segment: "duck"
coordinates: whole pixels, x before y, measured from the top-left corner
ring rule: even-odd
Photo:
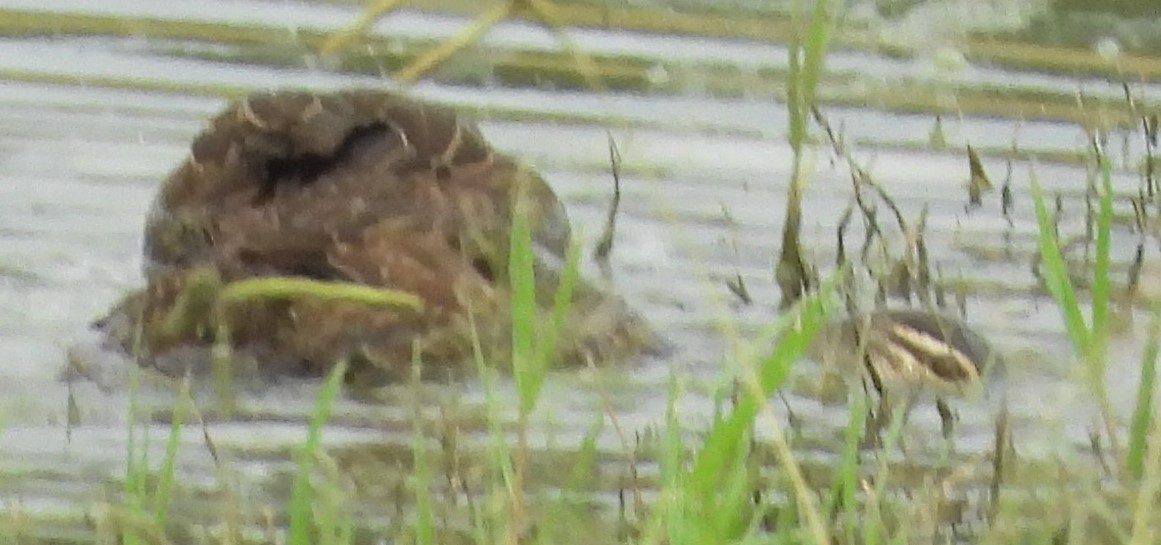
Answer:
[[[255,93],[229,104],[193,141],[188,157],[164,180],[144,222],[144,287],[128,294],[93,324],[113,346],[147,365],[171,374],[189,372],[224,335],[230,349],[272,370],[325,374],[341,360],[381,370],[409,369],[416,357],[427,369],[454,368],[481,355],[490,360],[510,357],[512,317],[508,257],[513,218],[518,212],[528,219],[535,258],[537,321],[549,314],[572,238],[566,207],[536,170],[491,146],[474,122],[452,108],[392,91],[359,89],[328,93],[282,90]],[[581,280],[574,290],[554,359],[563,364],[623,362],[656,345],[657,338],[645,320],[609,289]],[[290,296],[232,302],[225,310],[215,303],[231,285],[267,277],[339,286],[388,290],[413,298],[412,305],[382,306],[332,297]]]
[[[894,409],[902,409],[902,418],[907,418],[918,400],[926,396],[933,397],[940,416],[944,438],[954,434],[954,417],[946,399],[973,399],[983,394],[987,381],[1002,373],[1005,363],[1002,355],[985,338],[959,319],[940,312],[911,308],[876,309],[826,323],[807,347],[806,356],[829,371],[870,384],[879,396],[881,409],[874,425],[881,428]]]

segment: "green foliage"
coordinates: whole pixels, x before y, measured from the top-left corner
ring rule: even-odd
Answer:
[[[331,517],[323,516],[316,519],[316,507],[319,497],[311,480],[318,461],[326,456],[321,447],[322,431],[328,419],[334,402],[341,390],[347,366],[346,361],[340,361],[328,376],[316,402],[309,426],[307,436],[297,455],[295,475],[288,507],[289,523],[288,544],[296,545],[343,543],[342,536],[349,533],[349,527]],[[324,509],[317,513],[327,513]]]
[[[149,423],[138,424],[136,417],[138,413],[137,400],[140,371],[134,368],[130,373],[130,389],[128,409],[125,476],[122,490],[124,499],[117,518],[133,522],[123,524],[122,539],[125,544],[148,543],[157,535],[164,535],[172,499],[177,469],[177,458],[181,441],[181,434],[188,407],[190,386],[188,379],[181,382],[171,419],[164,456],[157,471],[152,469],[149,458]]]
[[[1070,340],[1081,359],[1087,382],[1100,408],[1106,434],[1117,462],[1123,464],[1127,462],[1119,445],[1120,434],[1109,398],[1106,384],[1107,348],[1109,344],[1109,322],[1111,310],[1110,269],[1112,210],[1113,192],[1111,182],[1111,167],[1103,153],[1097,153],[1095,158],[1100,184],[1097,188],[1098,204],[1094,266],[1091,281],[1091,321],[1086,321],[1064,257],[1053,220],[1048,212],[1040,185],[1034,172],[1031,179],[1032,193],[1039,230],[1038,242],[1042,261],[1041,275],[1048,290],[1057,303]],[[1139,402],[1148,402],[1150,397],[1140,397]],[[1137,442],[1136,446],[1143,449],[1143,443]]]
[[[561,331],[566,323],[579,277],[580,245],[575,243],[570,244],[559,283],[555,292],[550,314],[545,321],[538,306],[536,287],[535,254],[532,244],[532,227],[529,212],[531,205],[522,184],[517,195],[510,236],[509,262],[508,266],[512,299],[512,365],[519,398],[521,415],[529,415],[534,408],[546,375],[554,361]]]
[[[749,508],[754,486],[747,467],[752,426],[760,410],[784,382],[793,363],[802,356],[813,337],[826,321],[827,311],[825,303],[833,288],[828,284],[817,294],[802,301],[798,309],[783,316],[773,328],[773,337],[780,339],[772,351],[751,361],[741,362],[741,391],[733,410],[717,419],[706,433],[706,439],[694,453],[688,470],[680,469],[683,449],[672,406],[667,419],[666,447],[663,456],[663,471],[668,490],[663,490],[663,496],[672,498],[671,504],[660,512],[665,516],[665,526],[670,543],[726,543],[742,539],[752,524]]]
[[[1148,441],[1154,422],[1154,398],[1157,376],[1157,361],[1161,345],[1161,307],[1154,306],[1149,333],[1141,363],[1141,375],[1139,379],[1132,418],[1129,430],[1129,443],[1127,453],[1127,468],[1131,477],[1135,480],[1143,479],[1144,475],[1145,458],[1149,448]],[[1155,451],[1161,446],[1153,446]]]
[[[827,506],[826,512],[843,514],[843,531],[848,540],[853,541],[857,531],[856,524],[862,519],[867,532],[871,532],[873,519],[866,519],[858,510],[859,506],[856,495],[859,485],[859,451],[864,430],[866,425],[868,404],[866,394],[860,389],[852,388],[852,395],[849,399],[849,415],[848,424],[844,434],[844,443],[838,468],[832,489],[831,504]]]
[[[810,23],[804,40],[797,36],[789,48],[789,72],[787,80],[787,106],[789,117],[789,141],[796,155],[801,154],[801,148],[807,140],[807,128],[809,116],[814,105],[818,82],[825,69],[825,61],[834,28],[834,22],[826,0],[819,0],[814,2]],[[795,2],[795,21],[801,21],[801,2]]]
[[[1068,336],[1074,347],[1082,354],[1086,354],[1092,349],[1091,334],[1086,323],[1062,253],[1055,225],[1047,207],[1038,180],[1033,172],[1031,184],[1035,213],[1039,227],[1038,241],[1042,263],[1041,274],[1049,294],[1057,301]]]
[[[147,435],[143,438],[138,435],[137,425],[134,419],[137,412],[137,393],[139,385],[138,379],[140,374],[139,369],[130,369],[130,390],[128,410],[129,414],[126,447],[126,468],[123,486],[124,502],[124,509],[130,513],[144,513],[145,506],[149,504],[148,481],[148,444]],[[128,531],[122,538],[125,545],[134,545],[141,542],[140,536],[136,532]],[[141,430],[147,432],[147,426]]]
[[[413,484],[415,501],[416,519],[414,532],[416,545],[434,545],[436,541],[434,523],[435,516],[433,495],[430,487],[432,473],[430,465],[421,404],[417,397],[413,408],[412,461],[414,469],[413,474]],[[415,344],[412,357],[413,379],[412,384],[418,388],[422,363],[419,357],[419,347]]]
[[[152,509],[157,527],[165,528],[176,471],[176,460],[181,441],[181,434],[188,405],[190,386],[189,378],[185,377],[181,382],[177,401],[172,412],[170,430],[167,440],[165,454],[159,474]]]
[[[1098,175],[1095,255],[1091,281],[1091,321],[1086,322],[1062,252],[1054,225],[1035,174],[1032,178],[1032,190],[1039,230],[1039,247],[1042,258],[1042,277],[1049,292],[1057,303],[1069,338],[1081,360],[1087,381],[1100,407],[1105,425],[1105,433],[1111,443],[1114,457],[1124,470],[1123,477],[1134,483],[1143,478],[1146,458],[1150,447],[1148,440],[1153,423],[1154,397],[1156,386],[1156,362],[1161,341],[1160,327],[1161,310],[1155,309],[1151,331],[1141,363],[1141,374],[1128,433],[1129,444],[1123,452],[1119,446],[1120,427],[1116,424],[1106,384],[1106,373],[1112,303],[1110,280],[1112,207],[1113,196],[1111,166],[1103,153],[1096,153],[1095,160]]]

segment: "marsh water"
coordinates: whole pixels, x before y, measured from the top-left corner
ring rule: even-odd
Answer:
[[[357,6],[320,3],[102,0],[84,3],[6,0],[0,3],[0,332],[0,480],[5,504],[74,520],[116,488],[126,460],[130,363],[103,348],[87,326],[127,290],[141,285],[141,229],[158,183],[180,162],[205,121],[241,92],[273,88],[394,87],[380,73],[340,71],[294,40],[297,32],[338,30],[357,14]],[[646,63],[653,87],[596,92],[554,83],[507,82],[490,62],[510,50],[553,51],[553,34],[528,23],[506,23],[488,36],[486,50],[463,53],[436,78],[412,86],[415,95],[473,110],[492,144],[536,166],[568,205],[574,228],[592,244],[602,227],[613,186],[608,167],[608,133],[614,137],[624,160],[622,207],[608,280],[671,342],[671,352],[616,369],[561,371],[551,376],[537,413],[536,444],[575,445],[598,419],[612,416],[630,437],[662,422],[673,378],[680,382],[679,419],[692,433],[706,426],[728,381],[737,348],[778,316],[779,293],[774,276],[792,162],[785,107],[775,91],[787,62],[786,45],[765,41],[574,29],[576,42],[588,52]],[[1013,3],[1013,9],[968,9],[966,2],[922,2],[899,15],[854,5],[850,24],[893,45],[890,54],[843,46],[829,55],[822,111],[847,142],[854,158],[888,192],[911,223],[926,210],[925,242],[951,302],[962,299],[967,321],[1002,351],[1011,366],[1002,383],[981,400],[957,402],[956,452],[967,457],[990,449],[994,418],[1004,389],[1022,454],[1053,456],[1086,449],[1098,418],[1057,310],[1032,272],[1037,233],[1029,187],[1033,173],[1050,196],[1060,195],[1062,237],[1084,235],[1088,172],[1081,159],[1090,144],[1088,126],[1110,127],[1117,214],[1131,217],[1145,141],[1135,125],[1088,119],[1083,101],[1124,102],[1124,81],[1141,108],[1161,102],[1161,72],[1109,76],[1122,59],[1161,64],[1155,38],[1113,15],[1104,34],[1093,29],[1089,43],[1062,43],[1050,33],[1020,32],[1051,11],[1041,2]],[[293,447],[303,441],[318,383],[288,379],[243,389],[239,416],[227,419],[207,414],[206,433],[255,497],[273,500],[284,487]],[[336,453],[382,450],[381,459],[407,459],[417,410],[431,420],[462,418],[457,427],[483,429],[484,384],[471,380],[388,388],[375,403],[343,398],[323,439]],[[803,240],[808,259],[825,275],[834,269],[837,225],[853,198],[847,162],[821,140],[810,151]],[[812,389],[819,372],[806,362],[796,369],[793,389],[774,407],[780,420],[791,412],[804,459],[828,460],[849,415],[845,405]],[[1108,65],[1084,73],[1070,66],[1021,70],[971,57],[968,38],[992,32],[1105,59]],[[34,21],[74,16],[82,20],[171,21],[256,30],[258,36],[285,35],[273,44],[114,32],[57,31]],[[1110,357],[1109,380],[1120,414],[1128,414],[1148,320],[1146,314],[1129,310]],[[374,26],[376,35],[410,40],[447,37],[465,23],[462,16],[402,11]],[[186,428],[180,470],[191,488],[214,489],[218,471],[200,428]],[[1084,116],[979,108],[957,101],[986,91],[999,96],[1043,96],[1073,104]],[[1117,278],[1123,281],[1139,241],[1145,240],[1145,278],[1158,246],[1126,221],[1113,233]],[[936,411],[921,406],[907,426],[911,452],[942,452]],[[161,411],[173,405],[173,386],[144,374],[135,403]],[[969,206],[969,142],[996,188]],[[633,442],[607,427],[598,444],[612,466]],[[726,93],[714,70],[724,67],[743,85]],[[500,380],[500,407],[514,411],[513,386]],[[929,110],[899,106],[898,97],[931,98]],[[743,303],[727,285],[741,278],[753,302]],[[168,427],[162,417],[150,433],[158,450]],[[896,253],[905,242],[895,227],[886,228]],[[1001,185],[1011,186],[1011,212],[1002,208]],[[85,371],[64,380],[70,360]],[[210,404],[209,388],[195,386],[195,394]],[[585,274],[600,279],[602,271],[588,263]]]

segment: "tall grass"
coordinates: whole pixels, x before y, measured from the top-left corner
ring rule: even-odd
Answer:
[[[768,398],[782,386],[794,362],[800,358],[828,315],[826,301],[831,295],[829,287],[804,300],[769,329],[770,338],[779,339],[772,350],[739,363],[741,389],[735,405],[728,413],[718,415],[705,434],[705,438],[688,456],[675,404],[679,394],[675,381],[671,383],[661,459],[663,481],[659,495],[662,499],[647,530],[646,542],[664,542],[678,544],[731,543],[752,534],[759,514],[752,506],[757,484],[749,470],[748,458],[753,440],[753,426],[760,411],[768,410]],[[795,462],[787,450],[781,452],[781,466],[789,473],[795,485],[794,495],[802,510],[813,542],[827,543],[826,532],[818,518],[817,509],[812,508],[812,493],[805,490]]]
[[[287,544],[292,545],[339,545],[349,542],[351,534],[351,520],[340,511],[330,509],[315,509],[323,504],[311,480],[318,462],[326,457],[321,445],[322,431],[329,419],[332,406],[341,389],[348,362],[340,361],[329,374],[320,393],[310,420],[305,442],[298,451],[295,474],[288,506],[289,526]]]
[[[177,467],[177,458],[189,395],[189,380],[181,381],[176,403],[172,412],[170,431],[167,437],[164,455],[157,470],[152,469],[149,457],[150,448],[149,423],[137,423],[138,408],[137,403],[140,371],[135,368],[130,370],[125,471],[122,489],[123,499],[114,516],[122,522],[118,526],[123,527],[122,542],[131,545],[137,543],[148,543],[158,535],[164,535],[173,491]]]
[[[1156,385],[1156,361],[1158,337],[1153,333],[1141,362],[1142,371],[1130,428],[1128,451],[1122,450],[1120,437],[1122,433],[1110,402],[1106,379],[1108,350],[1110,338],[1109,322],[1113,304],[1110,283],[1112,204],[1114,196],[1111,180],[1111,168],[1108,158],[1094,145],[1098,180],[1098,210],[1096,220],[1095,254],[1091,282],[1091,318],[1086,320],[1066,262],[1061,251],[1057,232],[1038,181],[1033,171],[1031,182],[1033,199],[1039,230],[1039,246],[1042,262],[1042,275],[1047,290],[1057,303],[1069,339],[1080,358],[1086,380],[1101,412],[1104,430],[1122,478],[1135,480],[1141,478],[1153,406],[1153,395]]]
[[[123,508],[127,513],[147,516],[146,507],[150,503],[148,487],[149,468],[148,455],[148,426],[142,426],[140,432],[136,425],[138,380],[141,371],[135,368],[130,370],[128,413],[129,413],[126,446],[126,465],[123,486]],[[134,545],[142,542],[141,537],[137,532],[129,531],[121,538],[126,545]],[[138,434],[144,434],[143,438]]]
[[[519,401],[519,415],[523,422],[534,409],[548,370],[554,361],[561,330],[565,326],[579,275],[579,245],[570,244],[547,322],[543,322],[537,297],[535,264],[536,258],[532,245],[531,202],[524,183],[518,188],[510,235],[509,264],[509,286],[511,293],[512,369]]]
[[[1155,421],[1154,414],[1155,408],[1154,399],[1157,376],[1157,361],[1161,348],[1161,308],[1155,306],[1152,311],[1149,333],[1141,363],[1141,370],[1129,432],[1129,440],[1126,465],[1130,476],[1134,479],[1141,479],[1144,475],[1146,451],[1150,448],[1148,441],[1151,435]],[[1161,445],[1153,445],[1152,450],[1161,451]]]
[[[847,426],[844,432],[844,442],[831,491],[830,501],[824,508],[825,512],[835,514],[842,513],[842,535],[849,542],[854,542],[859,532],[856,525],[859,520],[865,520],[869,523],[874,519],[865,519],[858,510],[856,493],[859,488],[859,452],[863,433],[866,426],[868,406],[867,397],[861,389],[852,389],[853,395],[849,399],[849,417]],[[863,530],[868,533],[874,533],[875,528],[870,524],[865,524]],[[870,543],[874,542],[868,539],[863,542]]]
[[[527,435],[529,419],[537,404],[547,374],[556,357],[561,330],[566,324],[579,274],[579,244],[573,243],[569,247],[547,321],[544,320],[538,303],[531,217],[531,201],[526,183],[520,183],[516,191],[510,236],[509,261],[508,266],[511,297],[512,369],[518,401],[517,444],[514,453],[512,480],[508,483],[513,521],[509,522],[508,540],[512,543],[518,541],[515,529],[524,525],[527,518],[524,491],[528,451]]]
[[[808,125],[812,110],[816,104],[816,89],[823,72],[833,24],[833,19],[826,0],[816,0],[805,37],[798,33],[788,49],[789,72],[787,79],[786,105],[789,123],[788,141],[793,153],[793,162],[786,206],[786,214],[781,237],[780,253],[775,272],[782,295],[782,307],[786,308],[799,299],[810,287],[811,279],[805,265],[800,244],[801,202],[806,186],[805,146],[809,142]],[[794,4],[793,18],[797,28],[804,27],[801,1]]]

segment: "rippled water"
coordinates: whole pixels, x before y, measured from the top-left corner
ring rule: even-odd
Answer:
[[[32,506],[61,507],[61,497],[98,496],[99,486],[124,470],[127,365],[115,355],[100,351],[86,324],[128,289],[140,285],[140,242],[143,217],[157,184],[183,158],[194,135],[227,101],[193,93],[132,90],[103,79],[237,88],[306,87],[316,89],[385,85],[379,77],[326,72],[322,69],[200,60],[179,54],[206,44],[177,48],[171,56],[153,43],[128,37],[0,37],[0,137],[0,321],[0,425],[0,474],[17,476],[5,491]],[[662,420],[669,377],[675,372],[693,385],[679,406],[685,423],[697,430],[713,410],[707,390],[718,384],[730,352],[718,325],[726,320],[747,336],[777,316],[778,291],[772,277],[791,166],[784,105],[765,98],[720,98],[690,90],[681,94],[594,93],[533,88],[467,87],[422,82],[412,90],[421,97],[489,111],[532,111],[521,120],[485,115],[482,131],[497,146],[537,166],[566,202],[577,231],[592,239],[600,230],[610,189],[606,129],[615,136],[628,169],[613,266],[615,284],[677,347],[672,357],[613,371],[559,373],[551,379],[541,414],[568,444],[589,428],[608,399],[624,429],[641,430]],[[884,111],[871,105],[823,107],[832,124],[857,146],[855,155],[913,222],[926,207],[928,247],[944,276],[984,287],[967,295],[967,320],[1008,354],[1012,417],[1027,452],[1085,444],[1096,414],[1082,409],[1086,398],[1055,307],[1038,289],[1030,268],[1036,233],[1028,182],[1032,169],[1048,192],[1063,194],[1065,235],[1083,233],[1084,167],[1063,163],[984,156],[984,168],[1001,185],[1009,168],[1016,205],[1010,222],[1002,215],[998,190],[985,195],[983,207],[967,208],[968,163],[962,144],[993,150],[1015,147],[1032,155],[1084,150],[1086,131],[1068,122],[944,115],[947,151],[925,148],[935,116]],[[301,442],[316,383],[281,382],[243,395],[244,419],[209,424],[217,448],[235,455],[260,483],[266,471],[283,466],[290,446]],[[92,2],[85,4],[7,1],[0,8],[114,14],[299,28],[339,28],[354,12],[343,7],[257,2]],[[588,32],[579,40],[586,48],[668,62],[714,61],[753,68],[785,65],[785,47],[723,40]],[[814,169],[805,207],[805,247],[825,274],[835,257],[835,227],[850,198],[849,172],[821,145],[810,157]],[[411,387],[387,393],[399,404],[366,405],[346,399],[325,439],[333,445],[408,442]],[[1119,98],[1121,85],[1094,77],[1012,71],[998,67],[968,65],[953,75],[957,86],[996,86]],[[928,61],[839,51],[827,63],[867,81],[889,83],[896,78],[940,79]],[[994,398],[960,405],[958,446],[967,453],[989,448]],[[846,408],[793,394],[788,401],[807,429],[825,435],[845,425]],[[1130,400],[1144,319],[1120,336],[1111,370],[1112,383]],[[380,31],[444,37],[457,29],[461,18],[401,14],[377,26]],[[471,382],[421,392],[431,408],[455,400],[465,408],[482,402],[482,386]],[[214,471],[199,429],[187,429],[183,471],[207,480]],[[492,47],[551,43],[551,35],[527,25],[510,25],[494,37]],[[912,417],[911,434],[934,442],[939,430],[934,410],[920,410]],[[70,346],[95,375],[68,386],[61,378]],[[740,306],[725,285],[736,273],[744,279],[756,303]],[[1122,229],[1113,241],[1119,263],[1131,258],[1138,237]],[[1113,179],[1120,194],[1134,195],[1140,181],[1134,171],[1122,170]],[[172,397],[167,386],[145,387],[143,404],[165,407]],[[536,114],[588,114],[599,122],[538,122]],[[1142,101],[1161,101],[1159,83],[1131,83]],[[608,453],[624,447],[611,432],[601,439]],[[811,382],[812,368],[801,367],[802,381]],[[64,76],[72,83],[39,83]]]

